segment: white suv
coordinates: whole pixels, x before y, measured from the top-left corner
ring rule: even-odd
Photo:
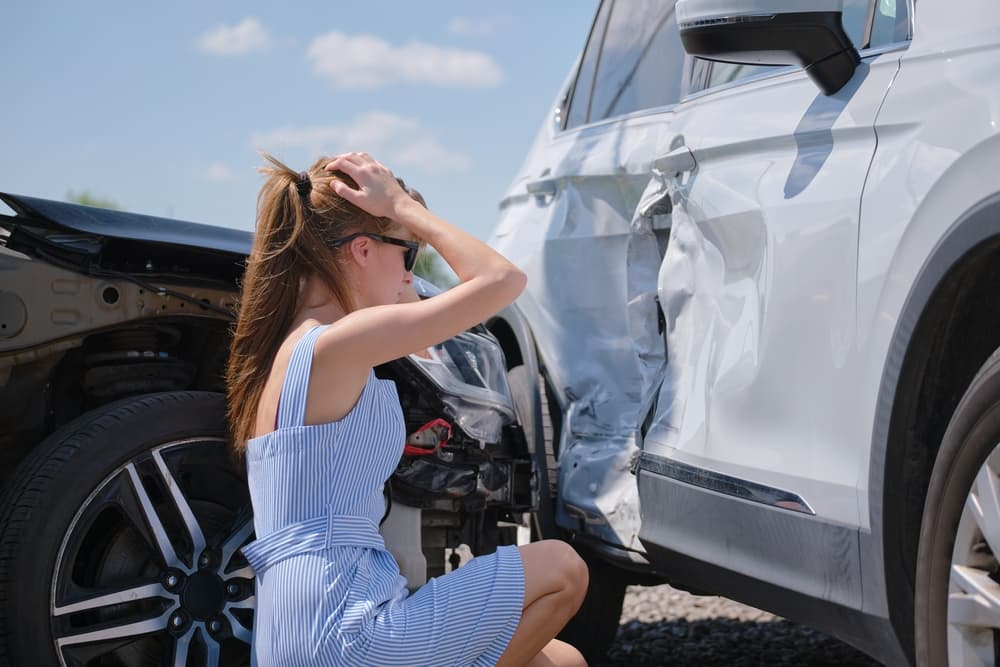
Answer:
[[[543,453],[543,489],[553,497],[553,511],[539,515],[542,533],[568,535],[601,567],[575,634],[592,657],[612,638],[625,582],[657,580],[735,598],[830,632],[888,664],[997,664],[1000,648],[1000,375],[1000,130],[1000,11],[983,0],[779,0],[603,0],[583,52],[504,200],[491,243],[529,273],[529,286],[519,303],[535,345],[526,372],[541,376],[537,420],[554,433]]]

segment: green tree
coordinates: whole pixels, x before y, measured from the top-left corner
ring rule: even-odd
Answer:
[[[107,209],[118,210],[119,206],[114,200],[96,195],[86,190],[76,193],[69,189],[66,196],[66,200],[73,203]]]
[[[458,283],[451,271],[445,266],[443,261],[437,253],[428,247],[425,246],[419,253],[414,266],[413,273],[418,276],[426,280],[443,289],[453,286]]]

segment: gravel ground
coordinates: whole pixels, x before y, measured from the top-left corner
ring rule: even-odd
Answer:
[[[593,667],[618,667],[637,665],[681,667],[742,667],[772,665],[787,667],[878,667],[878,663],[845,644],[817,631],[770,614],[720,597],[696,596],[663,585],[652,587],[628,587],[616,641],[609,652],[608,661]]]

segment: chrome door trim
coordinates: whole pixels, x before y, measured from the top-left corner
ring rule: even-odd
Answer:
[[[778,508],[810,515],[816,515],[814,511],[805,499],[795,493],[683,463],[647,452],[641,452],[638,462],[638,468],[688,484],[726,495]]]

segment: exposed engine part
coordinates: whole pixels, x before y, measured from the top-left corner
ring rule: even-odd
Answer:
[[[407,437],[402,458],[392,478],[392,496],[395,502],[425,509],[449,512],[480,512],[489,506],[520,511],[535,507],[532,466],[521,429],[516,425],[504,427],[498,439],[485,441],[471,436],[462,426],[463,421],[455,409],[481,411],[482,407],[459,407],[442,400],[442,389],[409,364],[396,360],[377,370],[381,378],[395,381],[407,424]]]
[[[394,473],[394,492],[401,496],[412,496],[407,503],[419,506],[427,506],[428,501],[440,498],[456,499],[465,498],[476,493],[479,487],[478,479],[480,470],[475,466],[450,464],[435,458],[422,456],[413,458],[404,458]],[[483,505],[487,494],[482,494]],[[489,475],[492,482],[494,475]]]
[[[452,426],[442,418],[438,418],[426,423],[408,436],[404,448],[404,455],[420,456],[437,453],[441,447],[446,446],[451,436]]]

